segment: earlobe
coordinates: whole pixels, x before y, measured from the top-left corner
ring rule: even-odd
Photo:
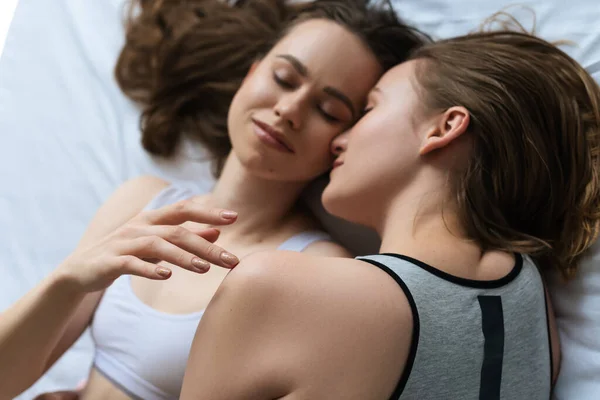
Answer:
[[[467,109],[461,106],[456,106],[450,108],[440,115],[436,124],[427,134],[421,147],[419,153],[422,156],[427,154],[433,151],[447,146],[452,143],[464,133],[465,133],[469,125],[470,119],[470,115]]]

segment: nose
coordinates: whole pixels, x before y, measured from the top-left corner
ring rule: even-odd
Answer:
[[[302,125],[303,120],[302,112],[304,96],[299,93],[290,93],[280,98],[274,109],[276,115],[282,119],[294,130],[300,129]]]
[[[334,138],[334,139],[331,144],[331,153],[336,157],[340,156],[343,152],[345,152],[347,148],[348,138],[348,133],[347,131],[343,133]]]

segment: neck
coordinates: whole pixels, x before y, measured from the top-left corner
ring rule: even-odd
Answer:
[[[232,151],[227,159],[221,175],[211,193],[207,198],[208,205],[233,210],[239,214],[237,222],[230,227],[224,228],[231,231],[235,231],[235,235],[247,239],[264,236],[264,234],[278,228],[284,219],[291,214],[302,191],[307,184],[303,182],[284,182],[260,178],[250,173],[240,162]]]
[[[403,196],[396,199],[386,208],[385,218],[377,229],[382,239],[380,253],[396,253],[408,255],[418,259],[428,259],[435,256],[435,252],[443,252],[446,248],[459,247],[468,242],[466,239],[454,208],[449,206],[448,202],[444,200],[446,193],[424,192],[409,196]]]

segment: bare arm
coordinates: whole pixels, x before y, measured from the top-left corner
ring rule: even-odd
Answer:
[[[156,280],[168,279],[171,275],[171,269],[154,264],[162,260],[197,273],[204,273],[209,269],[210,263],[231,269],[237,262],[236,256],[222,257],[224,250],[212,243],[217,239],[219,232],[216,228],[202,228],[203,224],[216,225],[227,225],[235,222],[236,216],[221,209],[208,209],[193,199],[186,200],[154,210],[139,212],[152,196],[166,184],[157,182],[155,178],[140,178],[117,192],[94,220],[92,231],[78,248],[63,261],[51,275],[1,316],[0,321],[0,370],[4,371],[0,376],[0,398],[12,397],[30,385],[70,346],[88,324],[103,290],[121,275],[130,274]],[[195,226],[187,228],[180,225],[187,221],[198,222]],[[157,185],[154,190],[147,188],[150,183]]]
[[[74,289],[54,273],[45,279],[10,308],[0,315],[0,368],[3,372],[0,376],[0,398],[11,398],[32,384],[77,340],[89,323],[96,306],[102,296],[103,290],[87,294]],[[78,249],[88,246],[117,228],[138,213],[158,191],[168,184],[164,181],[154,178],[143,177],[128,182],[118,189],[99,210],[93,219],[78,245]]]
[[[229,274],[210,304],[198,328],[189,359],[180,399],[241,400],[341,398],[351,400],[385,399],[390,396],[400,376],[408,351],[412,325],[412,318],[407,300],[385,273],[356,260],[316,257],[297,253],[277,252],[253,255],[247,258]]]

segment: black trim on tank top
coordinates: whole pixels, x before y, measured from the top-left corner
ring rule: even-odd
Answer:
[[[483,280],[473,280],[455,276],[440,270],[432,266],[421,261],[408,256],[394,253],[382,253],[379,255],[383,255],[397,258],[411,263],[440,278],[455,284],[467,287],[487,289],[499,288],[511,282],[518,276],[522,269],[523,263],[523,259],[520,253],[514,253],[515,259],[515,264],[512,270],[508,274],[501,278],[494,280],[485,281]]]
[[[504,320],[502,302],[501,296],[495,296],[479,295],[478,300],[481,309],[482,327],[482,332],[484,336],[484,354],[481,368],[480,379],[479,400],[499,400],[501,391],[502,375],[505,335]]]
[[[420,323],[418,311],[413,297],[409,289],[403,280],[387,266],[379,262],[369,259],[364,259],[359,257],[357,260],[363,261],[371,264],[379,268],[389,275],[400,287],[406,296],[410,306],[413,317],[413,326],[411,342],[408,356],[404,370],[403,370],[398,383],[389,400],[398,400],[400,397],[406,385],[412,370],[416,356],[418,346],[420,330]]]

